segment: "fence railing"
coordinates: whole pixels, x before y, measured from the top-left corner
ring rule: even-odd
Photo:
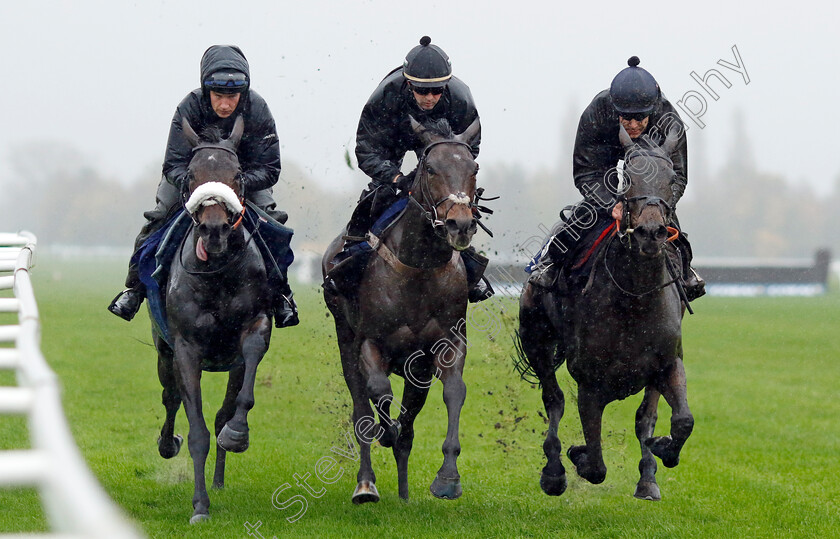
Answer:
[[[0,312],[18,313],[18,324],[0,325],[0,369],[16,372],[17,386],[0,386],[0,415],[25,415],[28,420],[30,449],[0,450],[0,487],[24,487],[37,489],[50,529],[50,534],[0,535],[0,537],[34,537],[137,538],[141,537],[103,490],[87,467],[72,437],[61,405],[59,381],[40,352],[40,322],[30,275],[36,244],[34,235],[22,232],[18,234],[0,233],[0,290],[13,290],[13,297],[0,297]]]

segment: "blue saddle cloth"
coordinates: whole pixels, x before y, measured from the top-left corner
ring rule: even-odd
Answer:
[[[404,197],[393,203],[376,221],[370,229],[371,233],[379,237],[400,217],[406,208],[409,201],[408,197]],[[353,256],[362,253],[367,253],[372,252],[372,248],[367,240],[353,245],[347,250]]]
[[[131,262],[137,265],[140,279],[146,289],[146,294],[152,321],[157,327],[162,338],[171,346],[167,320],[164,291],[168,281],[170,265],[178,252],[182,241],[192,227],[192,221],[185,210],[181,210],[160,229],[151,235],[132,256]],[[293,230],[277,222],[248,201],[246,205],[246,210],[243,220],[244,225],[249,232],[256,235],[255,241],[264,259],[270,285],[278,281],[285,282],[288,268],[295,259],[290,244],[293,234]]]

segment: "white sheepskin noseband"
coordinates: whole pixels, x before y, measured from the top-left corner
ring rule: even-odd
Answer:
[[[232,213],[237,214],[242,212],[243,208],[238,198],[232,189],[228,186],[220,182],[208,182],[197,187],[193,192],[185,206],[188,213],[193,214],[202,206],[207,206],[215,204],[224,204]]]

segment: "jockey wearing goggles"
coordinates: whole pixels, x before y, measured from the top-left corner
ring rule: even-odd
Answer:
[[[581,115],[573,155],[573,174],[576,187],[584,195],[584,202],[597,211],[598,221],[586,230],[575,226],[574,219],[557,225],[546,243],[553,247],[558,243],[568,248],[563,252],[556,248],[544,249],[538,261],[531,269],[530,283],[547,290],[553,287],[571,252],[580,241],[587,242],[593,231],[599,233],[613,220],[622,218],[624,209],[607,186],[610,173],[624,157],[625,149],[619,139],[619,125],[624,127],[631,139],[647,138],[652,144],[661,145],[670,129],[679,129],[680,137],[670,157],[676,175],[669,204],[674,210],[687,185],[687,144],[683,125],[674,107],[662,94],[654,77],[639,65],[640,59],[634,55],[628,61],[628,66],[616,75],[609,88],[597,94]],[[682,232],[677,242],[683,257],[686,295],[691,300],[704,294],[704,282],[690,266],[692,257],[690,245]],[[575,206],[564,208],[564,215],[574,215]],[[672,226],[680,228],[675,214]]]
[[[264,99],[250,88],[249,63],[239,46],[213,45],[205,51],[200,64],[200,87],[189,93],[177,107],[171,123],[163,169],[163,176],[157,190],[157,207],[143,215],[147,220],[135,242],[135,252],[181,208],[181,192],[187,188],[188,165],[192,155],[192,149],[181,129],[183,118],[199,133],[207,127],[217,127],[228,137],[238,116],[243,116],[245,133],[236,152],[243,171],[242,178],[245,197],[271,217],[283,224],[287,218],[285,212],[277,210],[272,194],[272,186],[279,180],[280,166],[279,142],[273,117]],[[138,276],[138,268],[130,263],[126,284],[127,288],[114,299],[108,310],[126,320],[131,320],[139,309],[145,296],[145,290]],[[272,301],[275,324],[280,327],[298,324],[297,311],[288,285],[283,275],[281,282],[268,282],[276,296]],[[276,272],[268,272],[277,279]]]

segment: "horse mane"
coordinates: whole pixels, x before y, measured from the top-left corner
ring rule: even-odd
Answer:
[[[441,118],[436,120],[430,120],[423,122],[423,126],[430,134],[439,136],[445,139],[452,139],[454,135],[452,128],[446,118]]]
[[[217,126],[208,126],[201,130],[200,137],[201,141],[209,143],[219,143],[226,139],[225,138],[221,129]]]

